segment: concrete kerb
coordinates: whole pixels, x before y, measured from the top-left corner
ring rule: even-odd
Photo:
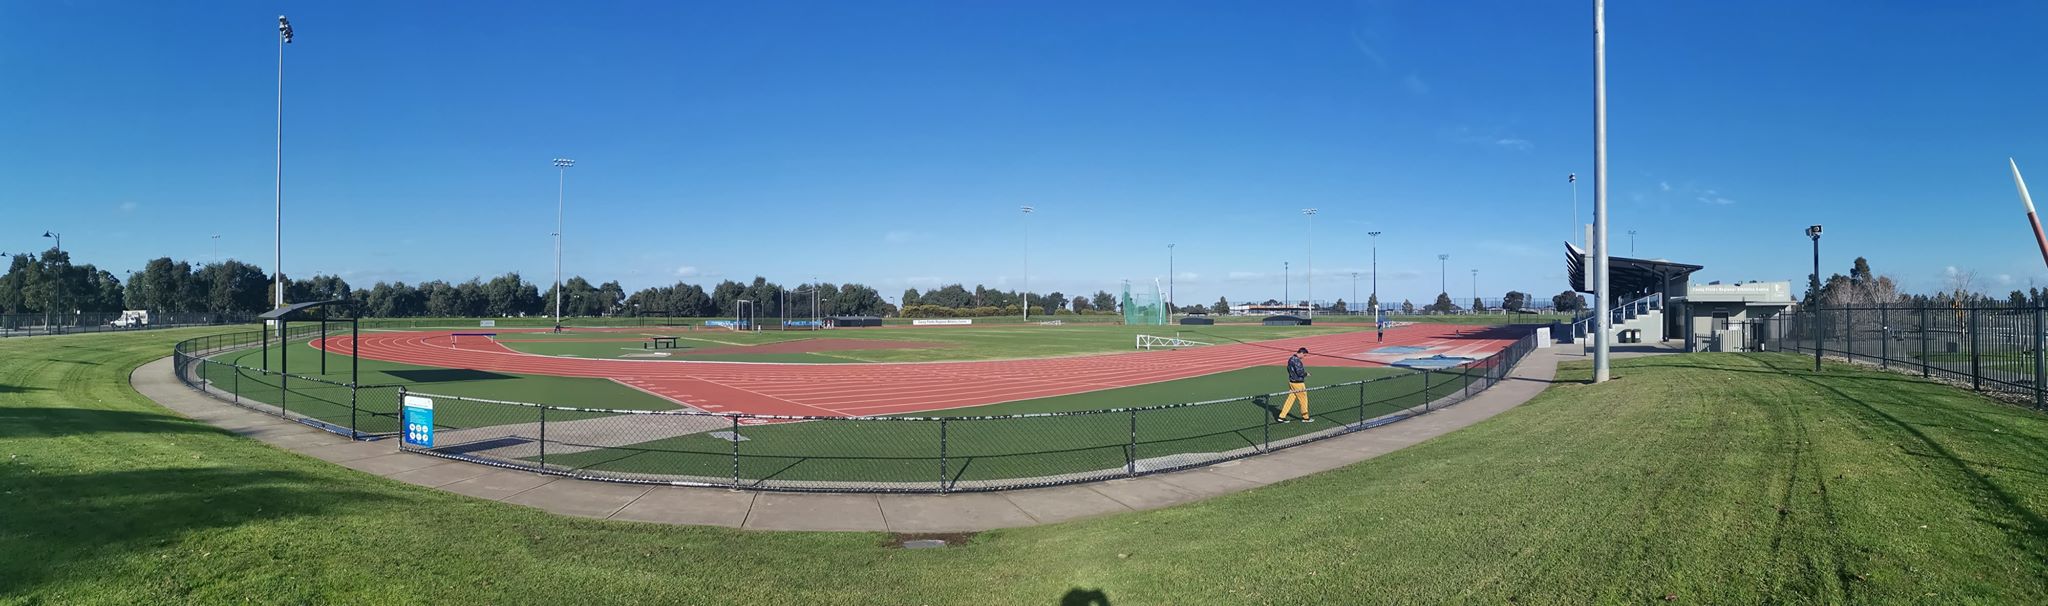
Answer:
[[[137,391],[169,409],[287,450],[407,483],[474,497],[529,506],[558,514],[653,523],[703,525],[766,530],[954,532],[1037,525],[1112,514],[1161,508],[1251,489],[1355,463],[1476,423],[1531,399],[1549,385],[1559,360],[1579,358],[1552,347],[1533,351],[1510,373],[1510,378],[1454,406],[1434,410],[1419,418],[1240,460],[1176,472],[1086,484],[982,493],[932,494],[833,494],[754,492],[717,488],[633,485],[575,479],[464,463],[426,455],[400,452],[393,441],[358,442],[214,400],[179,383],[169,357],[141,366],[130,378]]]

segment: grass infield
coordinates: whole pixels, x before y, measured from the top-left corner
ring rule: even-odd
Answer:
[[[1619,360],[1610,384],[1559,384],[1529,403],[1460,431],[1349,467],[1175,508],[976,535],[957,548],[900,551],[879,534],[758,532],[578,519],[406,485],[282,451],[164,411],[128,388],[128,373],[201,329],[0,340],[0,604],[449,603],[1045,604],[1073,595],[1104,595],[1113,604],[1508,603],[2045,603],[2048,589],[2048,419],[1945,386],[1834,363],[1813,374],[1809,359],[1786,355],[1705,354]],[[1585,379],[1586,367],[1573,364],[1560,378]]]

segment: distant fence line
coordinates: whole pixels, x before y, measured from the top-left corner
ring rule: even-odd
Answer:
[[[2048,365],[2044,365],[2044,343],[2048,343],[2047,307],[2028,305],[1977,305],[1969,306],[1824,306],[1807,309],[1795,308],[1773,319],[1752,321],[1744,337],[1753,350],[1816,353],[1891,369],[1916,371],[1923,376],[1969,384],[1974,390],[1999,392],[2033,398],[2035,409],[2048,409]]]
[[[1522,336],[1505,349],[1456,368],[1432,370],[1313,388],[1316,423],[1274,423],[1282,393],[1189,403],[997,416],[818,417],[560,406],[432,393],[391,385],[362,385],[213,359],[262,346],[261,331],[192,338],[175,346],[176,373],[188,386],[228,403],[291,419],[356,439],[392,439],[401,433],[401,404],[407,396],[433,400],[433,445],[402,444],[402,450],[485,464],[595,480],[795,491],[882,492],[958,492],[1044,486],[1136,476],[1214,464],[1385,425],[1457,403],[1505,379],[1514,366],[1537,347],[1537,330]],[[318,337],[318,325],[293,325],[285,341],[297,343]]]
[[[123,312],[82,312],[64,314],[20,313],[0,314],[0,338],[117,331],[127,331],[166,328],[244,323],[254,321],[250,314],[202,312],[151,312],[147,323],[122,323]]]

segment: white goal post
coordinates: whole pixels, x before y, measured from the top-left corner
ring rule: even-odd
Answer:
[[[1136,336],[1135,344],[1138,349],[1149,350],[1156,348],[1173,348],[1203,346],[1212,345],[1211,343],[1194,341],[1173,337],[1166,337],[1140,334]]]

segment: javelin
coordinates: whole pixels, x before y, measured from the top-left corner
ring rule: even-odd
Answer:
[[[2027,215],[2044,258],[2044,262],[2048,262],[2048,236],[2044,236],[2042,225],[2036,213],[2025,183],[2015,161],[2009,157],[2013,177],[2020,196],[2027,210]]]

